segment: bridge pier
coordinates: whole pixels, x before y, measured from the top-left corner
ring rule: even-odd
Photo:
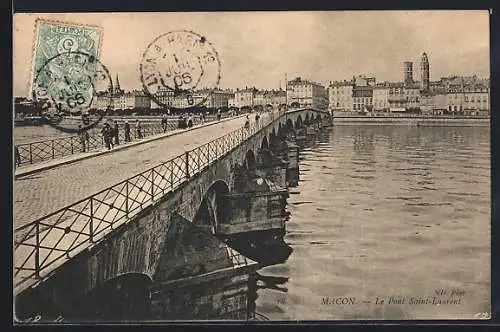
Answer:
[[[323,117],[321,121],[322,123],[322,127],[327,127],[325,128],[333,127],[333,118],[330,116],[325,116],[327,117]]]
[[[255,274],[257,267],[257,263],[243,256],[229,247],[223,242],[213,235],[204,231],[179,215],[174,215],[171,226],[167,235],[167,244],[161,254],[160,261],[153,278],[153,284],[151,288],[151,315],[153,320],[233,319],[246,320],[254,314],[255,306]]]
[[[276,154],[277,157],[286,162],[285,181],[286,184],[282,187],[294,187],[298,185],[299,175],[299,146],[294,143],[294,138],[290,136],[286,136],[279,141],[276,145],[271,147],[272,151]]]
[[[260,177],[265,178],[271,181],[281,188],[287,188],[286,174],[288,165],[288,162],[280,155],[273,154],[272,150],[266,149],[261,149],[258,154],[258,161],[256,167],[256,175]]]
[[[290,141],[287,141],[287,157],[288,163],[286,173],[286,179],[288,187],[297,187],[299,180],[299,146]]]
[[[300,127],[296,129],[295,142],[296,140],[297,144],[301,144],[304,143],[307,138],[307,128],[305,127]]]
[[[319,127],[318,129],[317,124],[311,124],[313,125],[309,125],[306,129],[306,134],[308,138],[313,138],[319,131]]]
[[[229,245],[242,254],[262,264],[270,264],[287,258],[291,251],[282,240],[285,233],[286,201],[288,197],[288,192],[285,181],[286,169],[279,158],[277,167],[270,168],[268,163],[266,168],[258,168],[258,162],[255,170],[243,170],[243,176],[246,180],[245,186],[240,188],[241,192],[233,192],[223,196],[223,205],[226,211],[224,221],[217,226],[217,235],[226,240]],[[279,157],[275,156],[274,161]],[[279,185],[284,183],[284,187]]]

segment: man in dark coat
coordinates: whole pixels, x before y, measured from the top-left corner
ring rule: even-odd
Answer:
[[[130,127],[130,125],[126,119],[125,121],[124,128],[125,138],[125,142],[131,142]]]
[[[106,148],[109,150],[112,148],[111,132],[111,128],[107,122],[106,122],[101,130],[101,133],[103,137]]]
[[[115,145],[119,145],[119,127],[117,121],[118,120],[114,120],[114,126],[113,130],[114,140]]]

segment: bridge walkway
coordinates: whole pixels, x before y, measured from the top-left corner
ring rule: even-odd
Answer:
[[[106,154],[95,155],[91,158],[84,159],[68,164],[60,163],[57,167],[18,177],[14,183],[14,228],[18,227],[39,218],[121,181],[149,168],[223,135],[243,125],[244,119],[236,118],[212,125],[146,142],[142,142],[126,149],[116,150]]]
[[[81,145],[76,146],[76,142],[74,142],[74,152],[70,154],[57,155],[49,159],[45,154],[46,159],[41,160],[37,160],[32,164],[28,163],[24,163],[17,167],[14,172],[15,179],[31,174],[63,165],[105,154],[111,153],[134,146],[181,133],[191,130],[195,130],[201,127],[213,125],[213,122],[208,122],[201,124],[195,124],[192,128],[184,129],[178,129],[173,122],[168,124],[166,133],[162,132],[161,124],[156,124],[150,125],[150,132],[141,139],[135,139],[130,142],[126,142],[120,136],[120,145],[114,147],[109,151],[100,140],[102,139],[102,135],[94,135],[93,140],[94,145],[90,151],[80,152]],[[62,141],[61,146],[68,138],[73,138],[69,136],[50,140],[31,143],[34,145],[50,145],[51,141]],[[74,136],[73,141],[78,140]],[[64,145],[60,149],[66,148]],[[99,140],[98,144],[94,143]]]

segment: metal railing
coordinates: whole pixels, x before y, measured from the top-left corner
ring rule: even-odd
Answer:
[[[66,136],[52,139],[21,144],[16,145],[20,160],[19,165],[34,164],[49,160],[60,158],[79,153],[94,151],[105,148],[104,138],[100,133],[93,131],[84,144],[78,135]],[[143,138],[164,133],[163,127],[159,122],[151,124],[143,124],[141,130],[141,138],[137,137],[134,123],[131,124],[130,137],[132,141]],[[178,128],[177,120],[168,120],[166,131],[171,131]],[[125,133],[122,124],[119,128],[119,144],[125,144]],[[194,126],[202,123],[199,117],[194,117],[193,122]],[[215,116],[207,117],[206,123],[216,120]]]
[[[113,230],[125,223],[149,206],[158,201],[168,193],[173,191],[194,175],[198,174],[221,157],[228,153],[256,133],[273,122],[286,112],[276,111],[264,114],[257,124],[253,120],[249,127],[242,127],[214,140],[120,182],[99,192],[14,230],[14,277],[15,289],[31,281],[39,280],[47,276],[57,267],[82,250],[96,243]]]

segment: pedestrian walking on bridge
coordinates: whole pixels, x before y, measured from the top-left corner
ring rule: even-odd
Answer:
[[[128,120],[125,120],[124,129],[125,142],[131,142],[130,127],[130,123],[129,125]]]
[[[90,138],[88,132],[84,130],[82,130],[82,126],[80,124],[78,127],[78,134],[80,139],[81,147],[81,152],[85,152],[89,150],[89,140]]]
[[[248,130],[250,127],[250,122],[249,117],[250,116],[246,115],[245,124],[244,123],[244,128]]]
[[[220,121],[221,119],[221,111],[222,110],[218,109],[217,114],[217,120]]]
[[[113,130],[114,140],[114,144],[118,146],[119,144],[119,127],[117,121],[118,120],[114,120],[114,126]]]
[[[136,138],[141,139],[142,137],[142,128],[139,120],[137,120],[136,123]]]
[[[191,113],[190,113],[188,117],[188,122],[187,120],[188,128],[189,128],[193,127],[193,123],[194,119]]]
[[[168,121],[166,115],[167,114],[163,114],[161,122],[162,128],[164,133],[166,133],[167,129],[167,123]]]
[[[101,130],[101,133],[103,137],[106,148],[109,150],[113,147],[112,146],[111,128],[107,122],[106,122]]]

